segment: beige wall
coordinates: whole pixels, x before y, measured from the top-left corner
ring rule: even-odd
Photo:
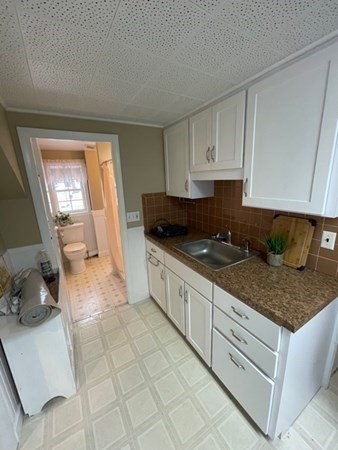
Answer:
[[[33,114],[29,113],[7,112],[8,123],[19,165],[24,181],[25,188],[27,184],[27,179],[17,133],[16,127],[23,127],[104,133],[115,134],[119,136],[119,141],[122,171],[126,211],[140,211],[142,215],[141,193],[165,191],[164,174],[162,128],[115,123],[100,121]],[[28,186],[25,198],[12,201],[0,201],[0,230],[7,248],[29,245],[41,242],[40,235]],[[142,218],[142,222],[136,222],[129,225],[138,226],[144,222]],[[0,178],[2,175],[0,166]]]
[[[101,177],[99,164],[98,159],[98,155],[96,151],[88,150],[84,151],[85,156],[87,171],[88,181],[90,192],[91,202],[92,206],[92,210],[101,210],[104,208],[102,192]]]
[[[0,235],[0,255],[3,255],[5,252],[6,251],[6,247],[3,239],[1,233]]]
[[[15,152],[11,136],[8,127],[5,109],[0,105],[0,161],[1,173],[0,182],[0,200],[12,198],[19,198],[24,196],[24,190],[23,183]]]

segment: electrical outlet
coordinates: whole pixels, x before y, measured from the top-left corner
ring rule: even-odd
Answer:
[[[127,212],[127,222],[135,222],[140,220],[140,212],[138,211],[134,211],[136,212]]]
[[[335,245],[336,235],[336,233],[327,231],[323,231],[321,242],[321,247],[324,248],[331,250],[333,250]]]

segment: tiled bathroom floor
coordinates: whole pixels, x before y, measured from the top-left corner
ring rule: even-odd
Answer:
[[[135,305],[124,305],[74,324],[78,393],[70,399],[58,399],[49,403],[41,413],[24,421],[20,450],[204,450],[288,449],[301,450],[315,449],[338,450],[337,416],[338,409],[338,372],[331,378],[330,390],[321,390],[312,401],[283,439],[272,442],[266,439],[246,417],[221,388],[152,299]]]
[[[69,291],[72,311],[73,321],[76,322],[111,309],[118,305],[127,303],[126,283],[117,275],[113,275],[109,255],[102,257],[92,257],[86,260],[86,271],[77,275],[72,275],[69,270],[66,273],[67,284]]]

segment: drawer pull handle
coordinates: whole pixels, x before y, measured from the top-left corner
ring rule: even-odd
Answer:
[[[157,249],[151,248],[151,250],[153,253],[157,253],[156,250]]]
[[[183,293],[183,289],[181,285],[179,288],[179,295],[182,299]]]
[[[152,257],[153,259],[152,255],[149,254],[148,259],[148,260],[153,266],[157,267],[159,266],[159,262],[158,260],[154,258],[155,262],[152,261]]]
[[[186,304],[188,301],[188,292],[189,291],[185,290],[184,295],[184,300]]]
[[[231,331],[233,337],[241,343],[243,343],[247,345],[247,341],[237,335],[234,331],[234,330],[231,329],[230,331]]]
[[[233,363],[239,368],[243,370],[245,370],[245,367],[238,362],[233,356],[230,352],[229,354],[230,358]]]
[[[234,313],[240,317],[240,318],[249,320],[249,317],[244,314],[237,311],[235,307],[231,306],[232,309]]]
[[[163,281],[164,279],[164,270],[162,270],[160,276]]]

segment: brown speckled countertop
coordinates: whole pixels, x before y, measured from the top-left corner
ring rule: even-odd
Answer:
[[[277,268],[269,266],[261,256],[249,260],[233,266],[228,267],[218,271],[214,271],[176,249],[175,245],[180,243],[208,237],[205,233],[190,231],[188,235],[163,239],[147,234],[146,237],[167,252],[203,276],[242,301],[274,322],[293,332],[295,332],[338,296],[338,282],[336,278],[307,269],[301,272],[283,265]]]

